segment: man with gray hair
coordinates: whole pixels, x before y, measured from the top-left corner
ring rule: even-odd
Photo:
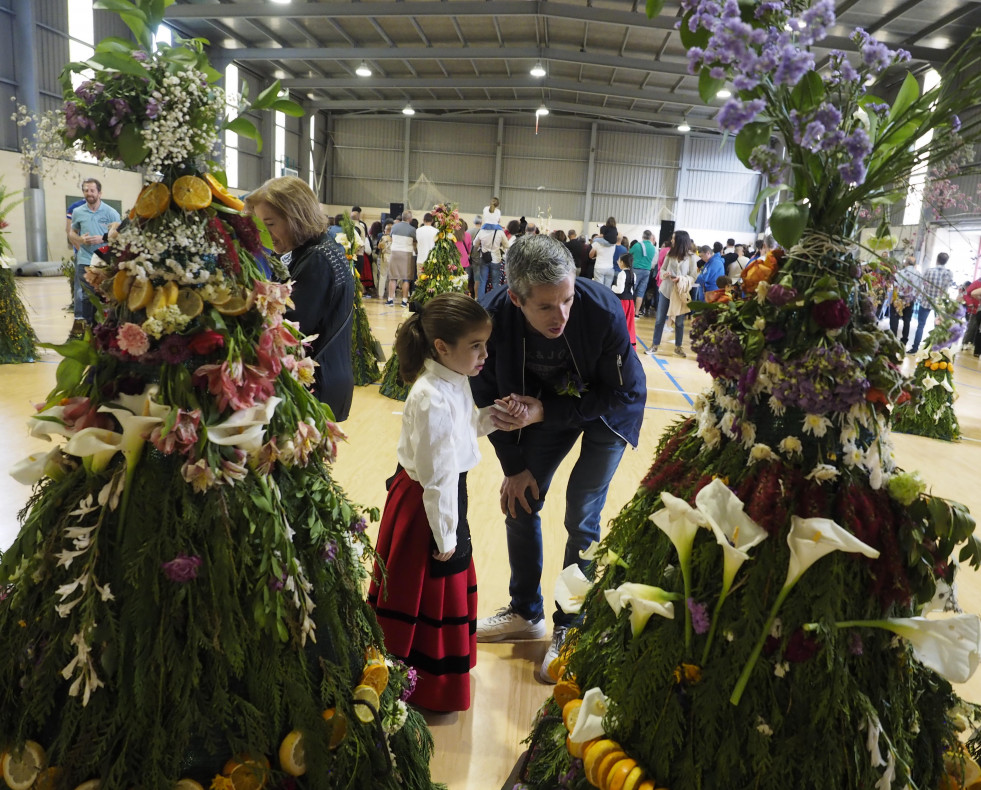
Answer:
[[[494,615],[477,621],[477,640],[487,642],[542,638],[546,632],[541,584],[543,562],[540,511],[556,469],[582,436],[581,449],[566,490],[566,543],[563,567],[577,563],[585,573],[588,563],[579,554],[600,537],[600,517],[611,480],[627,444],[637,445],[646,399],[646,378],[639,360],[632,350],[620,302],[608,287],[577,277],[572,255],[562,243],[546,235],[530,235],[517,240],[507,255],[507,286],[496,289],[480,300],[494,320],[484,370],[470,382],[476,404],[483,407],[512,394],[529,408],[521,419],[500,411],[492,418],[498,430],[489,435],[505,473],[500,499],[505,519],[510,567],[510,603]],[[552,641],[542,664],[541,680],[555,683],[548,671],[576,614],[554,612]]]

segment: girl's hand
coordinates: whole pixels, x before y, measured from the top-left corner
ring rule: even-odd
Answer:
[[[494,403],[502,409],[506,413],[513,417],[521,419],[527,415],[528,409],[527,404],[523,403],[518,400],[516,395],[512,395],[505,398],[496,400]]]
[[[432,556],[436,561],[444,562],[450,559],[455,553],[455,547],[447,552],[442,552],[434,551]]]

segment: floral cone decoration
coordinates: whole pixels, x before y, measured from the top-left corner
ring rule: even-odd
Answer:
[[[436,295],[448,292],[466,292],[467,275],[460,263],[459,249],[456,245],[455,232],[460,226],[460,216],[455,204],[438,204],[433,209],[433,226],[438,230],[433,250],[428,255],[410,298],[410,303],[420,308]],[[408,388],[400,377],[397,355],[393,352],[386,363],[382,376],[380,393],[390,398],[404,401],[408,393]]]
[[[5,230],[9,225],[7,217],[12,209],[21,203],[22,199],[14,200],[0,177],[0,364],[19,363],[34,361],[38,355],[36,345],[37,339],[22,301],[19,296],[13,271],[10,266],[14,262],[11,248],[5,237]]]
[[[763,195],[788,194],[769,220],[782,247],[744,272],[745,298],[699,306],[693,329],[696,358],[715,381],[695,402],[695,414],[664,434],[649,473],[600,546],[592,550],[597,576],[550,672],[559,683],[537,719],[520,781],[533,788],[669,788],[673,790],[935,788],[965,759],[957,738],[978,712],[955,696],[950,681],[961,682],[977,667],[981,636],[976,614],[949,628],[923,628],[928,602],[953,576],[952,554],[976,567],[981,561],[973,520],[962,506],[929,495],[918,478],[897,468],[890,437],[890,411],[910,389],[899,370],[904,352],[891,334],[878,331],[857,258],[856,211],[861,204],[899,199],[912,167],[978,138],[981,117],[960,123],[958,116],[981,86],[981,33],[958,50],[942,86],[923,94],[909,76],[891,105],[870,93],[880,72],[908,58],[856,30],[857,56],[832,50],[829,69],[819,72],[812,49],[835,24],[833,1],[747,3],[682,0],[681,34],[706,101],[727,81],[736,91],[718,115],[744,163],[766,174],[773,185]],[[920,149],[911,144],[934,129],[933,141]],[[566,577],[556,600],[570,599]]]
[[[91,267],[91,281],[103,302],[98,324],[88,338],[63,345],[56,386],[29,423],[31,434],[60,442],[12,469],[17,480],[35,485],[19,534],[0,562],[0,740],[19,781],[49,783],[69,788],[96,781],[103,790],[171,790],[183,777],[214,788],[433,788],[427,767],[433,741],[420,715],[405,707],[413,673],[381,651],[382,633],[361,595],[372,553],[364,528],[378,514],[350,503],[328,473],[343,435],[308,389],[314,370],[297,327],[284,319],[291,286],[266,280],[258,231],[205,161],[220,131],[214,114],[225,102],[196,43],[151,50],[150,37],[167,3],[147,2],[123,17],[136,33],[137,45],[112,39],[99,45],[94,60],[68,69],[92,68],[94,77],[76,90],[66,84],[66,135],[86,151],[126,160],[126,129],[162,128],[144,137],[146,166],[163,176],[145,187],[114,247],[112,264]],[[128,87],[122,133],[101,122],[118,102],[117,82]],[[204,103],[182,124],[187,108],[177,97],[200,97]],[[172,160],[177,128],[187,146]]]
[[[377,341],[373,336],[363,302],[364,291],[360,277],[354,269],[355,252],[365,245],[359,230],[345,211],[341,225],[343,232],[334,237],[344,250],[347,260],[351,262],[355,285],[352,349],[352,363],[355,385],[366,386],[375,382],[381,377],[376,354]]]
[[[962,338],[965,330],[965,308],[944,296],[936,312],[937,323],[924,340],[926,350],[917,353],[912,383],[917,396],[897,406],[892,427],[899,432],[925,436],[946,441],[956,441],[960,435],[959,425],[953,406],[956,395],[953,378],[954,364],[954,352],[951,346]]]

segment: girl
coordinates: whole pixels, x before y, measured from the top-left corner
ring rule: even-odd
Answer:
[[[635,305],[635,274],[632,268],[633,260],[632,254],[628,252],[620,256],[617,263],[619,268],[612,287],[613,292],[619,296],[624,313],[631,344],[636,348]]]
[[[687,312],[688,295],[696,274],[696,267],[691,258],[691,248],[692,244],[689,234],[682,230],[677,230],[672,236],[670,249],[665,257],[661,271],[662,276],[655,328],[652,345],[648,353],[652,355],[656,353],[661,340],[665,324],[669,316],[674,316],[675,328],[675,342],[674,355],[685,358],[685,352],[681,349],[684,330],[684,316]]]
[[[479,411],[474,406],[468,378],[481,372],[492,327],[489,315],[475,300],[458,292],[436,295],[399,328],[395,344],[403,380],[414,383],[404,404],[402,429],[397,448],[398,470],[388,484],[388,494],[377,542],[378,555],[388,573],[384,580],[377,565],[368,600],[375,610],[389,651],[416,669],[418,682],[409,702],[434,711],[447,712],[470,708],[470,671],[476,661],[476,581],[467,516],[466,473],[481,460],[476,438],[495,429],[489,416],[495,407],[518,417],[526,407],[511,397]]]
[[[500,203],[499,198],[495,196],[491,200],[488,206],[484,207],[482,216],[483,220],[481,230],[487,229],[492,231],[495,230],[503,231],[504,227],[500,224],[502,215],[500,209]]]

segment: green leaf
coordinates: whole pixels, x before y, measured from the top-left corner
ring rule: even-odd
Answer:
[[[245,137],[255,140],[259,133],[257,128],[252,121],[242,116],[240,116],[224,123],[223,128]]]
[[[646,13],[648,18],[652,19],[656,17],[661,13],[664,4],[664,0],[646,0]]]
[[[700,70],[698,87],[700,96],[705,103],[710,103],[725,84],[725,80],[712,77],[709,68],[704,67]]]
[[[910,108],[920,95],[920,90],[919,85],[915,77],[908,71],[897,96],[888,114],[888,122],[892,122]]]
[[[140,126],[131,123],[124,126],[118,140],[120,157],[127,166],[132,167],[141,163],[147,156],[149,151],[144,140]]]
[[[679,31],[681,41],[686,50],[695,47],[703,48],[709,43],[710,33],[705,27],[699,27],[694,33],[689,27],[689,22],[692,15],[690,12],[683,17]]]
[[[981,567],[981,539],[971,534],[966,543],[961,549],[959,553],[959,561],[962,563],[969,562],[971,566],[976,569]]]
[[[809,214],[808,206],[793,202],[785,202],[777,205],[772,212],[770,219],[770,226],[775,239],[786,249],[794,245],[800,238],[806,225]]]
[[[271,110],[280,112],[293,117],[301,117],[305,115],[305,110],[297,103],[288,99],[278,99],[269,106]]]
[[[74,359],[65,357],[59,364],[56,373],[56,391],[67,394],[73,392],[80,383],[88,366]]]
[[[275,82],[260,93],[252,104],[252,109],[267,109],[278,99],[281,91],[281,83],[277,79]]]
[[[204,65],[200,70],[205,74],[209,82],[216,82],[223,78],[223,74],[209,65]]]
[[[120,54],[130,54],[135,48],[135,43],[131,41],[117,37],[108,37],[100,41],[96,46],[94,51],[97,53],[102,52],[108,52]]]
[[[88,62],[97,68],[100,67],[114,71],[128,74],[142,78],[147,76],[147,72],[145,68],[129,54],[118,54],[111,52],[96,52]]]
[[[779,184],[764,188],[759,194],[752,208],[750,215],[750,223],[755,226],[757,224],[759,211],[766,199],[775,195],[781,191],[788,188],[786,184]]]
[[[752,169],[749,160],[752,150],[758,146],[768,144],[772,133],[772,125],[764,122],[754,122],[744,126],[736,136],[734,146],[737,157],[746,167]]]
[[[790,96],[790,105],[802,112],[806,112],[815,108],[823,101],[825,94],[825,88],[822,78],[814,71],[808,71],[793,89]]]
[[[150,51],[152,44],[152,32],[148,26],[147,16],[140,8],[126,0],[94,0],[93,9],[106,10],[119,14],[123,22],[128,26],[143,49]]]
[[[92,5],[93,9],[101,10],[105,10],[116,13],[130,15],[145,22],[147,21],[146,13],[133,3],[128,0],[95,0]]]
[[[765,344],[765,339],[763,333],[758,330],[752,330],[747,335],[745,358],[748,361],[758,358],[762,352]]]

